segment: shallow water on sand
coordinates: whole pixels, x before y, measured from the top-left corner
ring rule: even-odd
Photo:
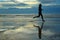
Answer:
[[[0,40],[56,40],[60,40],[60,18],[45,18],[45,22],[43,22],[42,23],[41,18],[37,18],[33,19],[32,17],[34,16],[28,16],[30,17],[25,16],[27,17],[23,16],[17,16],[19,17],[15,16],[17,17],[14,16],[13,18],[11,17],[7,17],[3,18],[5,17],[0,17]],[[42,27],[41,31],[42,35],[41,33],[41,39],[39,37],[39,30],[40,32],[39,28],[41,28]],[[35,27],[35,26],[39,26],[40,27]]]

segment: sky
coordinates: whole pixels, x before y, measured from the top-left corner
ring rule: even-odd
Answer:
[[[49,5],[57,5],[60,4],[60,2],[59,2],[60,0],[0,0],[0,7],[5,7],[5,5],[9,5],[6,7],[11,6],[11,7],[17,7],[17,8],[20,8],[20,7],[22,8],[23,7],[23,8],[26,8],[27,7],[27,8],[30,8],[30,7],[34,6],[40,3],[42,3],[43,5],[45,5],[45,6],[49,6]],[[23,5],[23,4],[26,4],[26,5]],[[23,7],[23,6],[26,6],[26,7]],[[20,4],[20,5],[17,4]],[[21,4],[21,3],[23,3]],[[13,5],[13,6],[12,6]],[[17,6],[16,5],[17,5]],[[20,5],[21,5],[21,6]],[[23,5],[23,6],[22,6]],[[27,6],[28,5],[28,6]],[[21,6],[22,6],[22,7]]]
[[[34,8],[39,8],[38,7],[38,6],[40,2],[43,6],[59,6],[60,4],[60,0],[0,0],[0,9],[5,9],[3,10],[13,8],[17,8],[21,10],[22,9],[33,9],[34,11]],[[0,13],[4,13],[2,12],[6,13],[3,11],[2,11]],[[36,9],[37,10],[39,9]],[[31,12],[31,11],[30,10],[30,12]]]

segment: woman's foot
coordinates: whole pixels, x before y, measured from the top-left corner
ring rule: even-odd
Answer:
[[[34,16],[36,17],[32,17],[35,18],[39,18],[41,16]]]
[[[45,22],[45,20],[41,20],[44,22]]]

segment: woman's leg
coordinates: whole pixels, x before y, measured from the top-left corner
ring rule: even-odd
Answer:
[[[42,20],[43,21],[45,21],[43,17],[42,13],[40,13]]]
[[[39,15],[32,18],[36,18],[40,17],[41,13],[40,15],[40,11],[38,14]]]

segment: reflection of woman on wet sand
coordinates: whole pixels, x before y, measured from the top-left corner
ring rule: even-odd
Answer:
[[[41,9],[42,5],[40,3],[39,5],[39,9],[37,10],[39,10],[38,14],[39,15],[32,18],[37,18],[41,16],[43,23],[45,21],[42,14],[42,7]]]
[[[42,35],[41,31],[42,33],[42,28],[43,28],[44,22],[43,22],[41,26],[42,27],[34,25],[34,27],[37,27],[38,29],[38,34],[40,40],[41,38],[41,33]]]

